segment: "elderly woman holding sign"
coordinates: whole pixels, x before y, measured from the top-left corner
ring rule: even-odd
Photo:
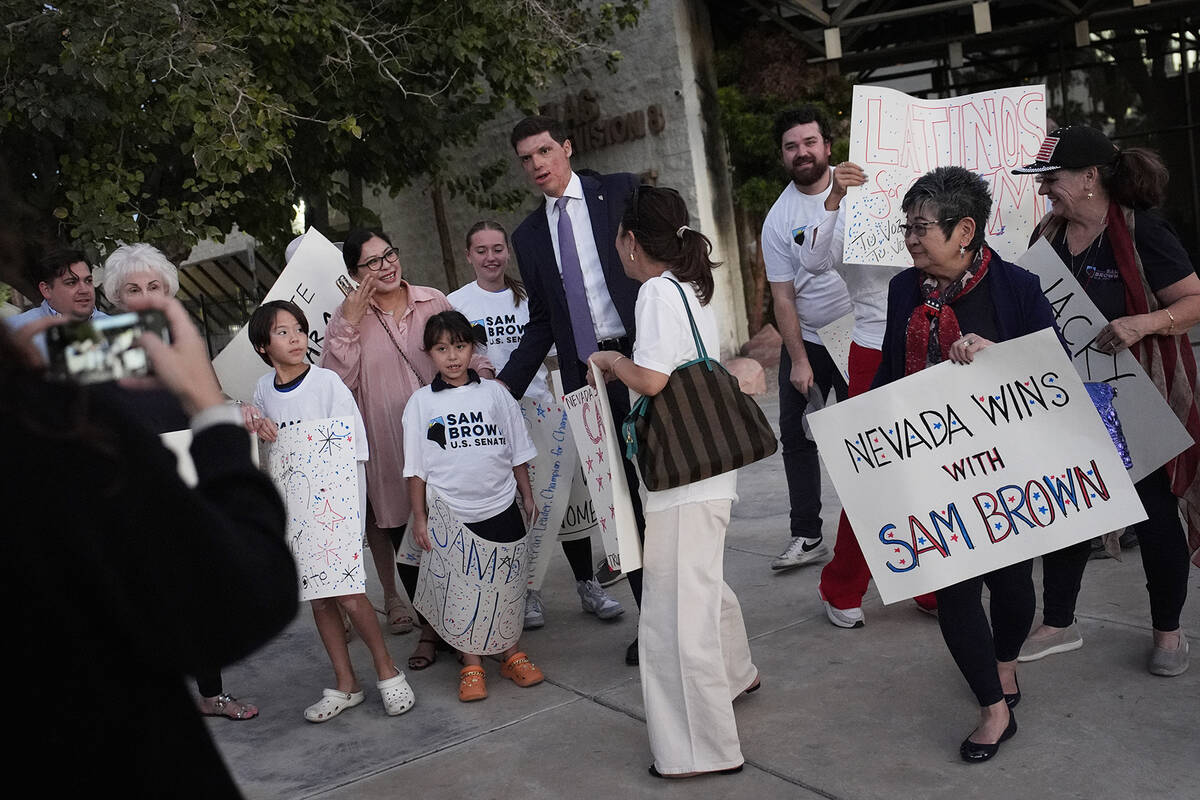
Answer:
[[[1086,126],[1069,126],[1050,133],[1035,162],[1012,172],[1034,173],[1053,207],[1034,233],[1050,243],[1108,322],[1089,346],[1106,355],[1129,349],[1186,427],[1194,443],[1176,457],[1135,484],[1149,518],[1135,526],[1150,597],[1154,641],[1147,668],[1154,675],[1178,676],[1188,668],[1188,644],[1179,623],[1187,592],[1189,546],[1178,516],[1183,511],[1193,548],[1200,547],[1200,411],[1197,407],[1196,363],[1186,332],[1200,320],[1200,281],[1170,224],[1149,210],[1162,204],[1169,173],[1155,152],[1137,148],[1120,151],[1101,132]],[[1074,608],[1089,550],[1087,541],[1044,557],[1044,621],[1021,649],[1021,662],[1082,647],[1082,638],[1074,620]]]
[[[991,210],[991,198],[985,180],[961,167],[939,167],[916,180],[901,202],[908,221],[901,227],[914,267],[897,275],[890,283],[882,359],[873,386],[884,385],[947,359],[957,363],[971,363],[975,353],[993,343],[1054,326],[1053,311],[1041,292],[1038,277],[1001,259],[984,241],[985,226]],[[1017,725],[1012,710],[1021,698],[1016,676],[1017,655],[1033,621],[1035,600],[1029,560],[938,590],[939,625],[948,648],[979,702],[982,716],[977,727],[960,745],[960,756],[969,763],[985,762],[997,753],[1000,743],[1015,735]],[[986,582],[991,596],[991,625],[981,603],[981,588]]]

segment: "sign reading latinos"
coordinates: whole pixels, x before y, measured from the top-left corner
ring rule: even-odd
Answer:
[[[944,362],[811,415],[811,424],[818,447],[885,603],[893,603],[1056,550],[1147,518],[1108,432],[1052,329],[1047,329],[983,349],[969,366]]]
[[[1010,169],[1033,162],[1045,135],[1045,88],[1039,85],[1016,87],[945,99],[920,99],[883,87],[860,85],[854,87],[848,160],[862,166],[868,179],[864,186],[851,188],[844,203],[849,203],[845,227],[844,262],[849,263],[906,266],[912,265],[899,225],[905,221],[900,202],[916,178],[939,166],[958,165],[984,176],[991,188],[993,205],[986,232],[988,243],[1001,253],[1023,252],[1034,226],[1046,210],[1043,198],[1038,197],[1034,175],[1011,175]]]
[[[1131,480],[1137,482],[1190,446],[1191,437],[1131,352],[1127,348],[1117,353],[1103,352],[1093,346],[1095,338],[1107,322],[1048,242],[1041,238],[1016,262],[1039,276],[1043,292],[1053,307],[1058,325],[1071,351],[1076,370],[1084,381],[1107,382],[1117,390],[1113,403],[1121,422],[1133,463],[1129,472]]]
[[[528,397],[520,401],[521,410],[538,454],[529,465],[531,487],[537,513],[529,532],[527,561],[529,565],[528,585],[534,589],[540,589],[549,564],[549,548],[561,526],[569,506],[572,482],[578,459],[570,435],[566,411],[559,405],[548,406]]]
[[[527,581],[526,538],[507,544],[494,543],[478,537],[463,525],[436,492],[430,488],[428,498],[428,531],[433,549],[423,555],[413,605],[425,617],[447,644],[459,651],[482,655],[499,654],[515,644],[522,633]]]
[[[344,295],[336,285],[337,277],[346,274],[341,252],[315,229],[310,228],[295,253],[262,301],[289,300],[301,307],[309,323],[309,345],[306,357],[311,364],[318,364],[322,353],[326,326],[332,314],[344,300]],[[223,390],[229,397],[246,402],[251,401],[256,381],[270,369],[255,352],[249,341],[247,326],[243,327],[213,360],[213,365]]]
[[[365,592],[366,584],[362,552],[363,522],[351,416],[296,423],[280,429],[267,454],[267,470],[284,500],[287,518],[287,542],[297,564],[302,601]]]
[[[592,500],[609,564],[612,569],[628,571],[641,568],[640,545],[620,450],[620,437],[610,431],[611,409],[605,390],[598,392],[588,385],[563,397],[582,469]],[[591,374],[596,385],[602,387],[606,384],[599,368],[591,364]]]

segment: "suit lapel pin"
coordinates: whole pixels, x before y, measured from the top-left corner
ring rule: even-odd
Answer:
[[[598,195],[598,199],[601,200],[605,199],[604,198],[603,195]]]

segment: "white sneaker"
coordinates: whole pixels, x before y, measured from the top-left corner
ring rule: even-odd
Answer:
[[[542,627],[545,623],[544,616],[544,610],[541,598],[540,590],[529,589],[526,596],[524,616],[524,629],[533,629]]]
[[[771,569],[776,570],[787,569],[815,562],[827,556],[829,551],[823,539],[813,540],[803,537],[793,537],[786,550],[771,562]]]
[[[583,611],[597,615],[598,619],[606,620],[614,618],[624,613],[622,606],[603,589],[595,579],[576,581],[576,588],[581,600]]]
[[[823,594],[818,587],[818,592],[824,606],[828,618],[832,624],[838,627],[849,629],[862,628],[866,622],[861,607],[842,609],[834,607],[825,599]]]

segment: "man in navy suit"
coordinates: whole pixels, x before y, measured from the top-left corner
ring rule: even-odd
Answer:
[[[625,173],[608,175],[576,174],[569,165],[573,147],[563,123],[551,117],[531,116],[516,124],[509,139],[529,180],[545,199],[514,231],[511,239],[528,296],[530,317],[519,345],[497,378],[520,398],[553,344],[557,349],[564,392],[580,389],[587,381],[586,355],[597,350],[617,350],[630,357],[634,332],[634,310],[639,284],[625,275],[614,245],[626,202],[640,183],[636,175]],[[585,539],[587,561],[582,560],[583,549],[566,547],[584,609],[606,619],[617,615],[611,607],[616,604],[591,577],[590,545]],[[630,407],[627,387],[614,381],[607,388],[617,432]],[[624,463],[639,531],[645,530],[635,469],[627,459]],[[638,569],[628,573],[631,589],[640,604],[641,574]],[[626,663],[637,664],[637,640],[626,652]]]

